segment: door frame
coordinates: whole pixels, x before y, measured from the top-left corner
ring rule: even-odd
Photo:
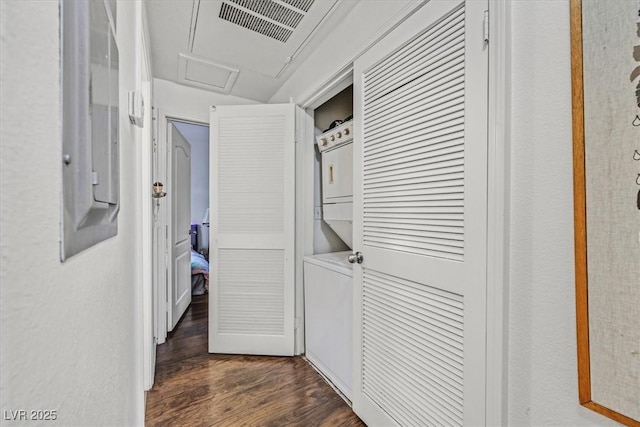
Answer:
[[[507,414],[508,386],[508,293],[509,281],[510,165],[510,45],[511,1],[489,0],[489,56],[488,145],[488,202],[487,281],[486,404],[486,425],[506,425],[508,420]],[[410,4],[390,20],[367,47],[353,57],[348,63],[301,98],[298,103],[308,113],[345,87],[349,80],[353,81],[353,62],[425,4],[424,0],[418,3]],[[308,184],[304,184],[304,206],[305,218],[313,218],[313,194],[309,195]],[[308,223],[299,231],[307,249],[313,242],[312,219],[310,227]],[[302,172],[304,180],[312,179],[313,164],[306,157]],[[313,135],[313,119],[306,126]]]
[[[508,425],[508,338],[509,300],[508,296],[509,282],[510,234],[509,228],[510,220],[510,99],[511,75],[510,71],[511,1],[497,0],[489,0],[489,54],[488,135],[488,228],[487,255],[487,322],[486,425]]]
[[[136,46],[136,53],[140,60],[136,72],[137,89],[142,92],[143,100],[146,104],[143,110],[143,126],[140,132],[140,145],[139,149],[141,166],[140,191],[139,203],[141,216],[140,221],[141,253],[141,280],[142,348],[143,386],[144,390],[150,390],[154,384],[156,347],[157,342],[155,333],[154,322],[155,312],[153,282],[153,206],[150,195],[152,184],[154,122],[151,105],[153,100],[153,82],[151,60],[149,49],[149,33],[145,3],[141,3],[136,6],[136,12],[139,16],[139,27],[137,31],[138,42]]]
[[[142,130],[141,149],[141,184],[140,197],[142,220],[141,234],[142,242],[142,251],[141,255],[142,269],[141,278],[142,290],[143,340],[143,381],[145,390],[150,390],[154,384],[155,366],[155,353],[157,341],[153,322],[155,314],[153,280],[153,203],[150,196],[152,184],[153,152],[152,146],[153,134],[151,109],[147,108],[144,112],[144,126]],[[143,80],[141,90],[144,100],[152,100],[152,82]]]
[[[157,339],[157,344],[164,344],[168,333],[168,292],[167,287],[172,274],[169,256],[171,252],[170,241],[165,237],[164,242],[153,240],[152,245],[154,251],[158,251],[157,259],[164,259],[164,265],[153,264],[152,268],[154,273],[152,286],[154,291],[154,329]],[[154,179],[162,178],[166,189],[170,188],[171,173],[168,169],[170,165],[168,157],[170,148],[168,141],[168,127],[171,121],[205,126],[209,127],[209,123],[198,117],[194,118],[170,109],[154,109],[156,113],[154,117],[157,127],[156,134],[157,152],[158,158],[156,166],[158,170],[152,171]],[[159,214],[160,228],[166,230],[171,220],[172,211],[167,203],[163,203],[163,199],[159,199]]]

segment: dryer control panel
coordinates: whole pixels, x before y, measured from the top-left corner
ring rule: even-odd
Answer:
[[[316,141],[320,152],[345,144],[353,140],[353,120],[350,120],[339,125],[327,131],[316,137]]]

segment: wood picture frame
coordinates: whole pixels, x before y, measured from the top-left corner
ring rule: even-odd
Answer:
[[[601,402],[594,398],[592,378],[592,356],[590,345],[590,310],[615,309],[617,307],[590,307],[589,288],[589,279],[590,275],[588,257],[589,234],[587,216],[587,172],[585,149],[585,89],[583,55],[584,42],[583,37],[583,2],[579,0],[570,0],[570,9],[572,85],[573,117],[574,188],[575,263],[576,279],[577,360],[578,370],[579,402],[583,406],[628,426],[640,426],[640,422],[637,416],[632,417]],[[637,399],[640,408],[640,388],[632,399]],[[640,277],[636,285],[640,288]],[[640,115],[640,104],[637,111]],[[585,1],[584,4],[594,4]],[[640,37],[637,44],[640,45]]]

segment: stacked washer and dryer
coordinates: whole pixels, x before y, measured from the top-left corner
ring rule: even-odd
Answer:
[[[352,384],[352,303],[353,299],[352,266],[347,259],[351,252],[343,251],[304,257],[305,315],[306,357],[348,400],[351,400]],[[348,247],[352,248],[353,200],[353,120],[338,125],[315,138],[321,157],[323,219]]]

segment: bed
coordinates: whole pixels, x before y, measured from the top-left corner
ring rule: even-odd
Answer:
[[[198,295],[202,295],[208,292],[209,274],[209,264],[206,258],[201,254],[191,249],[191,273],[192,295],[196,296]]]

